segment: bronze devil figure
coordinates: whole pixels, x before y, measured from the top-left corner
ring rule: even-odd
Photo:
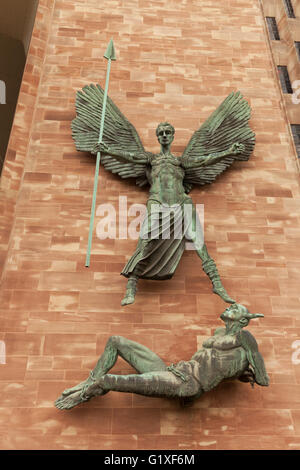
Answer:
[[[265,316],[261,314],[251,314],[245,306],[238,304],[232,304],[221,315],[225,328],[220,327],[216,329],[213,336],[204,341],[201,349],[197,351],[189,361],[183,361],[167,366],[161,358],[145,346],[120,336],[111,336],[96,366],[85,381],[72,388],[65,390],[55,403],[56,407],[60,409],[69,409],[94,397],[103,395],[111,391],[128,392],[147,396],[177,398],[191,401],[200,397],[203,393],[215,388],[223,379],[238,379],[244,382],[256,383],[262,386],[268,386],[269,378],[266,372],[263,358],[259,352],[256,340],[250,332],[242,329],[248,325],[251,319]],[[110,370],[115,364],[119,355],[136,370],[137,374],[123,375],[108,374]]]

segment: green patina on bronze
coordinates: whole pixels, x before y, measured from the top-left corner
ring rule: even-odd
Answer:
[[[252,386],[256,383],[262,386],[269,386],[269,379],[265,367],[263,358],[259,352],[256,340],[249,331],[243,331],[251,319],[265,316],[261,314],[251,314],[242,304],[232,304],[220,315],[225,324],[225,328],[220,327],[216,329],[213,336],[204,341],[201,349],[197,351],[189,361],[183,361],[167,366],[161,358],[145,346],[120,336],[113,336],[109,338],[104,351],[90,375],[85,381],[72,388],[65,390],[55,403],[56,407],[60,409],[69,409],[94,397],[106,394],[110,391],[126,392],[155,397],[178,398],[188,402],[200,397],[203,393],[213,389],[222,381],[228,379],[237,379],[243,382],[250,382]],[[122,375],[116,375],[108,373],[115,364],[119,355],[136,370],[138,374]]]
[[[105,52],[104,56],[108,61],[105,89],[104,92],[102,105],[100,127],[99,132],[98,143],[101,143],[102,141],[104,126],[105,114],[107,98],[109,82],[111,63],[112,60],[116,60],[115,50],[114,47],[113,40],[111,39]],[[90,257],[92,241],[92,235],[93,231],[95,210],[99,171],[101,155],[100,151],[98,151],[96,157],[96,163],[93,194],[91,211],[89,232],[87,252],[85,266],[89,268],[90,262]]]
[[[182,156],[178,159],[172,155],[171,150],[175,129],[168,123],[161,123],[155,131],[161,148],[159,155],[146,152],[134,127],[124,116],[108,96],[107,101],[102,144],[98,142],[100,119],[104,97],[104,92],[100,86],[90,85],[77,93],[76,107],[77,115],[72,124],[73,135],[77,150],[90,152],[94,154],[101,152],[103,167],[123,178],[133,177],[140,187],[150,184],[150,192],[147,204],[147,214],[136,250],[124,268],[121,274],[128,278],[126,293],[121,305],[134,303],[138,278],[159,280],[170,279],[173,275],[184,251],[186,239],[192,240],[197,253],[201,260],[203,269],[213,283],[213,291],[229,304],[235,302],[227,293],[222,284],[215,262],[209,255],[205,246],[201,229],[195,230],[197,216],[194,204],[188,194],[194,184],[202,185],[211,183],[236,160],[248,160],[255,144],[255,136],[248,124],[250,117],[250,106],[240,93],[232,92],[192,136]],[[169,212],[171,232],[169,237],[165,236],[166,225],[160,213],[161,207],[170,208]],[[157,237],[152,236],[152,225],[154,217],[158,220]],[[175,226],[182,223],[182,237],[175,237]],[[190,208],[188,220],[183,224],[186,207]]]

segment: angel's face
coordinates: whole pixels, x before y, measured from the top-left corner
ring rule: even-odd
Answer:
[[[174,134],[173,129],[169,126],[162,126],[158,128],[157,135],[158,141],[160,144],[164,146],[171,145],[174,139]]]

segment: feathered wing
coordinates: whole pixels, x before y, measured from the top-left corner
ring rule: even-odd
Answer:
[[[254,148],[255,142],[255,135],[248,125],[250,117],[251,109],[248,103],[243,97],[240,92],[232,92],[193,135],[190,140],[182,156],[183,167],[186,165],[184,182],[186,186],[194,184],[202,185],[211,183],[236,160],[248,160]],[[206,166],[199,166],[199,168],[188,168],[188,162],[200,156],[205,156],[210,154],[214,154],[228,150],[233,143],[240,143],[244,145],[244,150],[240,153],[236,155],[231,155],[216,163]]]
[[[254,337],[250,332],[246,330],[242,330],[239,334],[239,338],[242,346],[246,352],[247,357],[248,361],[252,368],[255,378],[256,383],[262,386],[269,386],[269,378],[266,371],[264,361],[262,356],[259,352],[257,343]]]
[[[90,84],[77,92],[76,101],[76,108],[77,116],[72,122],[72,136],[75,142],[77,150],[82,151],[90,152],[98,141],[99,137],[100,125],[103,103],[104,90],[99,85]],[[107,144],[114,152],[131,152],[137,155],[141,155],[141,159],[147,155],[136,130],[133,125],[129,122],[109,97],[107,97],[103,136],[103,142]],[[147,165],[144,163],[137,163],[121,162],[112,156],[106,154],[101,156],[101,161],[105,168],[123,178],[127,178],[131,177],[136,178],[137,185],[142,186],[147,183],[146,171]]]

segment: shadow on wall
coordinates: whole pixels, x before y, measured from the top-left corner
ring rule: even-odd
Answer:
[[[1,59],[0,80],[0,165],[2,170],[4,159],[12,125],[16,106],[21,82],[26,58],[24,48],[22,41],[0,34],[0,55]]]
[[[35,18],[38,0],[1,0],[0,33],[0,174],[2,169],[10,134],[17,102],[28,50]]]

